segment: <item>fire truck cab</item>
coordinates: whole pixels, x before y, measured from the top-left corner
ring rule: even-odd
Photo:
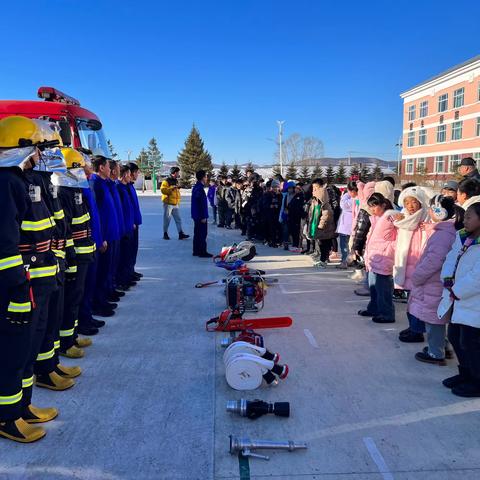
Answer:
[[[93,154],[102,155],[111,159],[111,153],[109,149],[100,119],[92,112],[80,106],[80,102],[56,89],[51,87],[39,87],[37,96],[45,101],[0,100],[0,119],[8,116],[19,115],[31,118],[40,118],[53,121],[58,125],[64,146],[70,146],[74,148],[82,147],[90,150]]]

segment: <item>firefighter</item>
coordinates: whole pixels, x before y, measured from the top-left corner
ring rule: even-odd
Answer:
[[[52,184],[51,179],[53,172],[57,175],[67,172],[65,159],[59,149],[52,150],[42,151],[40,166],[45,168],[37,166],[34,172],[42,183],[42,191],[45,201],[55,221],[55,228],[52,240],[52,250],[56,257],[59,265],[59,272],[57,276],[58,284],[57,290],[51,295],[48,310],[48,320],[42,344],[34,366],[35,380],[35,385],[52,390],[62,391],[72,387],[75,383],[72,379],[78,377],[81,373],[81,368],[77,366],[67,366],[59,364],[58,351],[60,347],[59,332],[63,316],[64,304],[64,289],[65,271],[68,266],[75,263],[75,254],[73,246],[67,248],[67,239],[72,238],[70,229],[67,224],[58,193],[58,186]]]
[[[44,428],[28,425],[52,420],[59,414],[55,408],[38,408],[31,404],[33,377],[33,367],[40,345],[37,328],[41,329],[48,315],[49,296],[56,289],[57,261],[51,249],[51,243],[54,221],[42,197],[41,188],[34,181],[31,170],[39,158],[38,146],[44,142],[39,126],[33,120],[19,116],[11,116],[0,120],[0,201],[3,209],[0,222],[0,436],[23,443],[31,443],[45,436]]]
[[[89,264],[93,262],[96,248],[92,236],[90,226],[90,217],[87,204],[84,200],[83,190],[89,186],[84,171],[85,160],[81,153],[71,148],[63,148],[62,153],[65,158],[70,177],[59,177],[59,196],[63,206],[66,221],[71,229],[75,254],[75,265],[69,265],[65,273],[65,298],[62,325],[59,333],[60,337],[60,345],[59,354],[69,358],[80,358],[84,356],[83,348],[91,345],[92,341],[87,338],[79,338],[78,333],[85,335],[95,335],[99,330],[94,327],[79,326],[78,321],[79,307],[83,297]],[[73,177],[76,181],[71,182],[67,181]]]

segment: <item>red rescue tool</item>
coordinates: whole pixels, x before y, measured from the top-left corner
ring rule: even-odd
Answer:
[[[290,327],[293,323],[292,317],[249,318],[250,319],[243,319],[241,312],[233,312],[229,309],[222,312],[218,317],[215,317],[206,322],[206,330],[210,332],[217,332],[221,331],[225,332],[230,331],[242,331],[250,329],[261,329],[284,328]]]

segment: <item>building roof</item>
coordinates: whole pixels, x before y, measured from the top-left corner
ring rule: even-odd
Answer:
[[[455,71],[465,67],[476,62],[480,61],[480,55],[478,55],[468,60],[454,66],[446,70],[441,73],[434,76],[412,87],[401,94],[402,97],[406,95],[409,92],[445,76]]]

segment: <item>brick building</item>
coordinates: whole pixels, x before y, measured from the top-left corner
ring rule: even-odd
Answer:
[[[473,157],[480,168],[480,55],[473,58],[413,87],[400,95],[404,102],[403,117],[402,175],[426,174],[430,180],[441,180],[452,176],[456,171],[457,166],[463,157]]]

